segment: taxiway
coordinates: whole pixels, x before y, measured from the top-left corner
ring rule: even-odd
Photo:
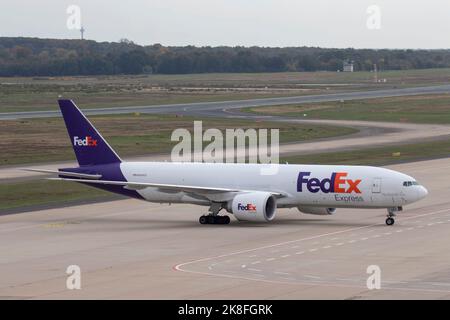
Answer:
[[[398,217],[395,225],[390,227],[384,225],[386,210],[340,210],[333,216],[304,215],[293,209],[279,210],[275,222],[267,224],[240,223],[232,218],[232,224],[225,226],[199,225],[197,220],[206,208],[187,205],[161,205],[132,200],[124,200],[0,216],[0,298],[29,299],[128,298],[179,299],[285,299],[319,298],[356,299],[401,298],[450,299],[450,213],[449,182],[450,158],[389,166],[417,178],[430,192],[427,198],[406,208]],[[66,267],[74,264],[81,267],[82,290],[67,290],[66,285]],[[372,264],[381,268],[381,290],[370,290],[366,287],[367,269]]]

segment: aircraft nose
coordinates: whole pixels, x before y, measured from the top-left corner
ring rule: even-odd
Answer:
[[[428,194],[428,190],[425,187],[421,186],[420,187],[418,191],[419,199],[425,198]]]

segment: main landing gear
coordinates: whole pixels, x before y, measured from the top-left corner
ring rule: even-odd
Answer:
[[[218,215],[219,211],[223,208],[221,203],[212,203],[209,209],[210,213],[208,215],[204,215],[199,218],[199,223],[202,224],[229,224],[230,220],[229,216],[220,216]]]
[[[215,215],[217,216],[211,215],[204,215],[199,218],[199,223],[202,224],[228,224],[230,223],[230,219],[229,216],[223,216]]]
[[[395,222],[394,216],[395,217],[397,212],[403,210],[402,207],[396,207],[394,208],[389,208],[388,211],[387,219],[385,221],[386,225],[390,226],[394,224]]]

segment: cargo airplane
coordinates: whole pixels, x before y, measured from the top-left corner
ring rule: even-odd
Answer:
[[[161,162],[133,162],[123,161],[79,109],[72,100],[59,100],[59,104],[79,166],[74,168],[64,168],[57,171],[34,169],[27,170],[56,174],[58,176],[49,179],[80,183],[137,199],[160,203],[186,203],[200,205],[209,207],[209,213],[198,218],[201,224],[230,224],[230,216],[218,214],[222,209],[233,214],[238,221],[270,222],[275,219],[277,208],[296,208],[305,214],[322,215],[333,215],[338,208],[387,208],[386,225],[394,225],[396,213],[406,206],[427,196],[427,190],[412,177],[399,172],[383,168],[363,166],[311,165],[298,165],[280,164],[276,175],[260,175],[262,164],[229,163]]]

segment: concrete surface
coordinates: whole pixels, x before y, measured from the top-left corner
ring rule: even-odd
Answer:
[[[450,299],[450,185],[449,180],[450,158],[390,166],[415,177],[428,188],[430,196],[401,212],[394,226],[385,226],[385,210],[340,210],[333,216],[304,215],[293,209],[278,210],[277,220],[269,224],[239,223],[233,219],[229,226],[198,225],[197,219],[207,208],[186,205],[162,205],[130,200],[126,200],[0,216],[0,297],[4,299],[57,299],[97,298],[222,299],[319,299],[354,299],[405,298]],[[66,290],[66,268],[73,264],[79,265],[82,273],[82,290]],[[368,290],[366,285],[368,265],[378,265],[381,269],[381,290]]]

